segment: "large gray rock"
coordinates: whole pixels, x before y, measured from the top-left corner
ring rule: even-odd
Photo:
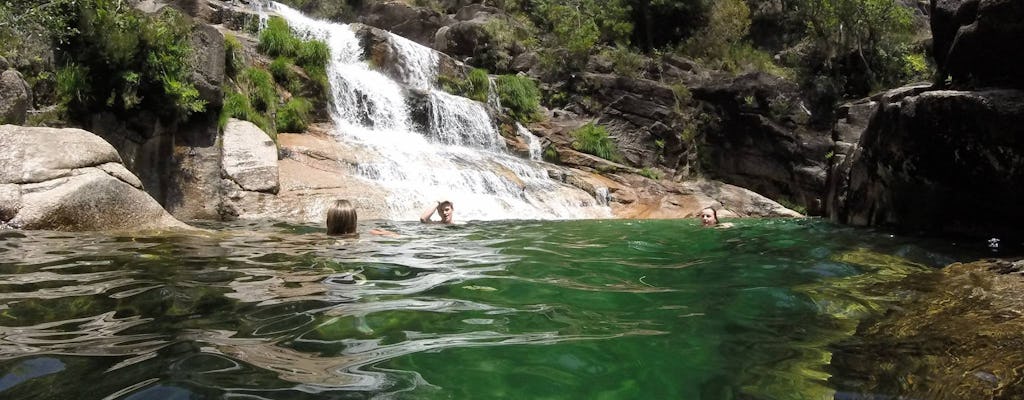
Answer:
[[[268,135],[251,122],[233,119],[226,124],[222,140],[222,165],[224,177],[235,183],[244,190],[249,191],[276,193],[279,189],[278,153],[276,144]]]
[[[805,207],[810,214],[820,214],[824,204],[822,197],[826,190],[828,155],[833,146],[833,139],[827,130],[816,130],[807,124],[808,114],[795,84],[774,76],[762,73],[757,73],[695,87],[691,90],[694,98],[705,102],[715,109],[719,121],[705,129],[704,144],[701,150],[704,166],[710,175],[725,182],[747,188],[773,199],[786,199],[795,204]]]
[[[956,86],[972,85],[977,87],[993,85],[1009,85],[1024,88],[1024,71],[1021,67],[1024,62],[1024,2],[1017,0],[931,0],[931,28],[933,34],[932,51],[938,67],[937,79],[944,81],[948,74]]]
[[[1009,89],[978,91],[925,90],[920,85],[891,90],[878,98],[878,109],[851,153],[832,173],[829,215],[835,221],[856,225],[888,226],[914,233],[943,234],[964,234],[991,237],[1020,237],[1024,216],[1024,125],[1024,91]]]
[[[77,231],[88,230],[126,230],[188,227],[176,220],[142,189],[141,182],[122,165],[120,158],[112,146],[89,132],[77,129],[31,128],[4,124],[0,130],[0,177],[0,223],[17,228]]]
[[[32,102],[32,93],[31,89],[18,71],[14,70],[5,70],[0,75],[0,123],[24,124],[27,117],[27,112]]]
[[[372,4],[369,10],[361,16],[359,22],[395,33],[425,46],[430,46],[438,29],[451,23],[451,19],[445,15],[425,7],[417,7],[398,1],[385,1]]]
[[[197,23],[191,34],[192,54],[192,64],[194,68],[191,75],[191,80],[195,85],[201,96],[207,103],[208,109],[215,109],[221,107],[223,100],[222,85],[224,81],[225,71],[225,59],[224,36],[218,29],[210,25]]]

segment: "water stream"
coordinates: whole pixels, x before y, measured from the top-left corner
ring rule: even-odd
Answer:
[[[388,219],[415,220],[423,208],[439,199],[454,200],[457,218],[462,220],[529,219],[572,219],[610,216],[609,209],[584,191],[549,179],[547,171],[550,166],[537,161],[521,159],[509,154],[484,104],[446,93],[434,88],[437,71],[437,56],[432,50],[397,36],[389,36],[389,41],[402,63],[399,67],[401,81],[410,88],[427,91],[429,104],[428,128],[421,130],[413,124],[407,102],[408,94],[402,84],[373,69],[363,60],[358,38],[350,26],[311,19],[288,7],[272,2],[272,10],[286,19],[292,28],[309,36],[326,40],[332,52],[328,72],[333,94],[334,115],[337,139],[371,148],[383,157],[357,166],[363,178],[371,181],[388,191]]]

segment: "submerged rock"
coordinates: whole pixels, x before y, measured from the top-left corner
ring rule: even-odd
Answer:
[[[874,398],[971,399],[1024,399],[1024,375],[1020,368],[1024,363],[1024,299],[1024,261],[985,260],[963,264],[954,264],[942,270],[912,276],[891,288],[908,294],[909,300],[880,318],[861,324],[853,338],[839,345],[833,354],[832,363],[838,373],[830,379],[841,392],[869,394]]]
[[[138,178],[124,167],[119,156],[111,145],[92,133],[77,129],[32,128],[5,125],[0,127],[0,166],[0,222],[16,228],[76,231],[97,230],[124,230],[188,227],[175,219],[144,191]]]

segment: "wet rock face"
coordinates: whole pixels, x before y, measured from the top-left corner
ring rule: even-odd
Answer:
[[[831,362],[837,372],[830,379],[830,383],[853,398],[859,398],[855,393],[869,394],[866,398],[905,398],[942,400],[977,399],[1024,399],[1024,378],[1019,367],[1024,363],[1024,321],[1019,312],[1024,306],[1024,274],[1024,261],[986,260],[964,264],[954,264],[938,271],[914,275],[892,288],[891,292],[911,293],[910,299],[878,319],[862,323],[853,338],[835,346]]]
[[[1017,0],[930,0],[933,53],[939,67],[938,76],[942,81],[949,75],[955,86],[971,85],[977,87],[993,85],[1011,86],[1024,88],[1024,41],[1024,2]]]
[[[1020,227],[1024,222],[1024,161],[1024,91],[1012,89],[996,89],[984,91],[925,91],[924,87],[894,89],[879,98],[879,109],[856,147],[833,174],[830,216],[834,221],[856,225],[876,225],[891,226],[914,232],[1014,237],[1020,235]]]
[[[788,199],[793,203],[804,206],[810,214],[819,214],[823,208],[822,196],[826,188],[827,155],[832,149],[833,141],[828,132],[816,131],[806,125],[808,116],[795,84],[767,74],[757,73],[692,88],[694,99],[703,100],[713,107],[720,120],[719,124],[706,132],[704,145],[701,150],[705,168],[712,176],[725,182],[747,188],[773,199]]]

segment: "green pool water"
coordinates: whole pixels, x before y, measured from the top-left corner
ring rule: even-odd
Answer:
[[[814,219],[739,220],[729,229],[704,229],[693,220],[488,222],[451,226],[374,222],[361,224],[362,232],[378,226],[401,234],[398,238],[363,235],[356,240],[327,237],[320,226],[261,223],[206,224],[207,233],[141,236],[0,231],[0,399],[366,399],[811,399],[854,398],[857,388],[836,388],[834,376],[845,373],[830,365],[832,345],[852,335],[858,322],[898,305],[901,294],[886,285],[958,260],[984,255],[983,251],[831,225]]]

